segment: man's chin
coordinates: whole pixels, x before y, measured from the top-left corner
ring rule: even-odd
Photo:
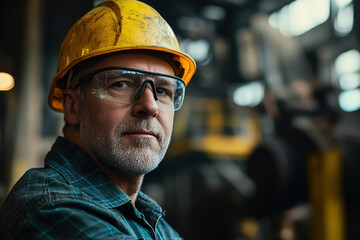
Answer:
[[[120,170],[126,172],[126,174],[133,176],[142,176],[153,171],[154,170],[158,167],[158,164],[151,166],[133,166],[126,168],[122,168],[118,170]]]
[[[131,151],[132,153],[139,152],[146,152],[143,154],[149,154],[145,151],[151,151],[155,152],[159,150],[159,144],[156,140],[152,139],[122,139],[120,143],[121,144],[116,147],[121,147],[119,148],[124,149],[127,151]]]
[[[150,156],[152,157],[160,151],[158,142],[152,141],[137,141],[133,142],[123,143],[128,152],[129,150],[131,154],[137,154],[141,155]]]
[[[142,148],[136,147],[131,147],[127,148],[124,152],[115,154],[118,155],[111,164],[114,167],[121,171],[122,170],[136,174],[145,174],[152,171],[157,168],[160,163],[162,159],[158,151],[143,146]]]

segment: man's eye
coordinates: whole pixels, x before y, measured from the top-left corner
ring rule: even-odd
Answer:
[[[113,83],[110,85],[110,87],[123,88],[127,87],[129,85],[124,81],[117,81]]]
[[[166,96],[170,96],[171,97],[172,95],[170,91],[166,89],[162,88],[156,88],[156,91],[158,95]]]

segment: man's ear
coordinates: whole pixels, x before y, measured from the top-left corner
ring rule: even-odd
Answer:
[[[80,101],[75,91],[70,89],[66,89],[63,91],[62,98],[62,102],[64,110],[64,116],[67,122],[68,123],[72,125],[78,125],[79,123],[79,107]]]

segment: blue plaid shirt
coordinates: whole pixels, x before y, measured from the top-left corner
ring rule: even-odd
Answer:
[[[92,159],[85,152],[62,137],[58,137],[50,152],[46,155],[44,168],[29,170],[12,189],[0,210],[0,239],[115,239],[181,239],[175,230],[170,227],[163,217],[161,207],[147,196],[140,191],[135,203],[136,208],[132,203],[130,198],[116,187],[114,183],[100,170]]]

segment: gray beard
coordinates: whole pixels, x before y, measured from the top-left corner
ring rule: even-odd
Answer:
[[[80,137],[83,144],[97,160],[124,173],[134,175],[143,175],[153,170],[157,167],[164,157],[170,142],[171,136],[167,139],[161,126],[153,119],[145,119],[137,121],[128,122],[124,122],[116,128],[114,135],[110,136],[105,136],[100,132],[98,127],[87,121],[87,114],[85,113],[80,126]],[[122,139],[122,134],[128,130],[134,130],[136,129],[144,129],[154,131],[158,136],[158,145],[155,150],[153,150],[155,143],[154,139],[142,138],[144,139],[137,139],[129,143],[125,143]]]

